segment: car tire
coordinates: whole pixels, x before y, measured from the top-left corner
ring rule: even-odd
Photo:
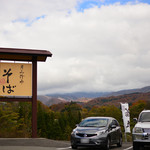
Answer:
[[[77,149],[77,146],[75,145],[71,145],[72,149]]]
[[[133,150],[140,150],[140,144],[136,142],[133,142]]]
[[[105,146],[105,150],[109,150],[110,148],[110,138],[108,136],[107,141]]]
[[[117,143],[117,147],[122,147],[122,136],[120,136],[119,143]]]

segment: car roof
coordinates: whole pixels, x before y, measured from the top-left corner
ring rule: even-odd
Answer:
[[[150,112],[150,110],[144,110],[140,113],[145,112]]]
[[[102,117],[96,116],[98,117],[88,117],[84,119],[94,119],[99,118],[99,119],[101,118],[104,119],[102,118],[107,119],[112,119],[110,120],[114,119],[117,120],[115,118],[111,117]]]

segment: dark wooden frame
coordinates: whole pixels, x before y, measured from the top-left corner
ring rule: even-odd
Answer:
[[[21,102],[32,102],[32,137],[35,138],[37,137],[37,62],[40,61],[45,62],[47,57],[52,57],[52,53],[46,50],[38,50],[28,49],[4,48],[0,48],[0,60],[15,61],[25,61],[32,62],[32,97],[30,98],[24,98],[18,97],[20,98],[14,97],[0,97],[0,102],[12,102],[16,101]]]

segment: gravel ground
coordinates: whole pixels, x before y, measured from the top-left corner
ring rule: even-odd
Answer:
[[[53,140],[42,138],[0,138],[0,146],[33,146],[48,147],[55,147],[57,148],[68,147],[70,146],[70,142],[68,141],[59,141]]]

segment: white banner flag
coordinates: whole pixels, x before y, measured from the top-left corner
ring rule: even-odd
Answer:
[[[121,103],[121,107],[123,119],[125,131],[125,133],[130,133],[130,116],[129,107],[128,103],[123,103],[125,104]]]

